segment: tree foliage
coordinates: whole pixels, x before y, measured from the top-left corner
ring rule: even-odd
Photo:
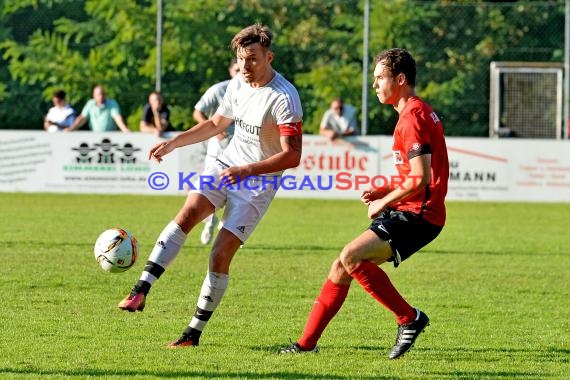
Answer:
[[[79,111],[90,96],[94,84],[104,84],[109,95],[117,100],[132,129],[136,129],[148,93],[154,89],[156,77],[156,0],[11,0],[0,5],[0,52],[4,58],[0,65],[0,121],[3,128],[39,128],[53,91],[57,88],[65,89],[73,106]],[[298,87],[304,109],[305,131],[316,132],[322,114],[333,97],[341,96],[349,103],[361,108],[363,17],[363,0],[164,0],[162,65],[162,90],[170,106],[175,124],[182,130],[192,126],[192,108],[206,87],[227,77],[227,66],[232,56],[229,45],[232,36],[243,27],[258,22],[270,25],[276,36],[274,48],[277,57],[273,66]],[[433,106],[444,120],[448,135],[486,135],[488,127],[489,63],[494,60],[561,61],[563,56],[564,1],[492,3],[480,1],[447,1],[371,0],[369,61],[378,51],[397,46],[409,49],[418,62],[418,93]],[[368,121],[370,133],[391,133],[397,114],[389,107],[379,106],[369,80]],[[369,79],[373,68],[371,64],[367,71]]]

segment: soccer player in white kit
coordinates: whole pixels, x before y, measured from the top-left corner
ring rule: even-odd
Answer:
[[[256,24],[245,28],[236,34],[232,40],[231,46],[237,57],[240,73],[230,81],[222,103],[212,118],[199,123],[192,128],[168,141],[159,143],[150,150],[149,157],[159,162],[174,149],[203,141],[220,133],[235,122],[235,131],[233,139],[214,164],[205,169],[203,176],[215,180],[212,186],[204,186],[190,192],[185,203],[176,216],[162,231],[139,279],[129,295],[119,303],[118,307],[131,312],[143,310],[147,294],[152,286],[178,254],[189,232],[208,215],[225,205],[224,213],[222,217],[223,227],[215,239],[210,255],[208,272],[202,286],[194,315],[180,338],[170,343],[167,347],[197,346],[202,332],[222,298],[228,285],[230,263],[237,250],[248,238],[266,211],[278,188],[280,177],[284,170],[298,166],[301,158],[302,142],[302,108],[296,88],[270,66],[275,54],[271,51],[272,32],[265,26]],[[221,182],[232,184],[233,191],[229,186],[219,186]]]
[[[194,107],[193,116],[196,121],[201,122],[210,118],[214,115],[222,101],[230,80],[228,79],[210,86],[201,97]],[[231,126],[218,135],[210,138],[207,142],[207,149],[204,163],[206,168],[214,164],[218,156],[227,146],[233,135],[234,129],[232,124]],[[205,245],[210,243],[213,237],[213,231],[218,222],[218,219],[215,212],[204,220],[204,228],[201,234],[201,242]],[[228,72],[231,78],[235,77],[239,72],[239,67],[237,63],[237,59],[233,58],[228,68]]]

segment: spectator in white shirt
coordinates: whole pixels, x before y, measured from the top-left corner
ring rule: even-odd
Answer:
[[[320,135],[328,137],[330,140],[334,140],[339,137],[355,135],[359,134],[356,117],[356,109],[352,106],[344,103],[341,98],[336,98],[331,102],[330,109],[325,112],[321,121],[319,133]]]
[[[76,111],[67,103],[65,90],[58,90],[53,93],[52,101],[54,106],[49,109],[44,121],[44,127],[47,132],[59,132],[73,124],[76,118]]]

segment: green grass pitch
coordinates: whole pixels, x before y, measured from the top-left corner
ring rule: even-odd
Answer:
[[[278,356],[274,351],[298,337],[331,264],[343,245],[368,226],[365,209],[358,201],[337,201],[276,199],[252,237],[234,258],[228,292],[203,334],[200,347],[175,350],[165,349],[165,344],[178,337],[190,319],[207,267],[208,248],[198,243],[201,226],[191,233],[180,255],[151,291],[144,313],[122,313],[116,306],[137,279],[160,231],[171,220],[182,203],[183,197],[120,196],[0,193],[0,259],[0,378],[13,379],[160,379],[199,378],[290,379],[513,379],[563,379],[570,375],[570,250],[568,242],[570,227],[570,204],[476,203],[448,202],[448,224],[438,239],[398,268],[382,266],[405,297],[430,315],[431,325],[404,358],[391,362],[386,356],[396,336],[394,317],[354,283],[344,306],[320,339],[321,353],[314,355]],[[141,254],[134,268],[123,274],[104,274],[93,258],[92,245],[101,231],[116,226],[129,229],[138,238]]]

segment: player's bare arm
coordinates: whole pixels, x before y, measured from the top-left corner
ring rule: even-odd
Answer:
[[[369,218],[374,219],[391,204],[401,200],[419,191],[431,182],[431,154],[425,154],[423,155],[417,156],[409,160],[410,166],[410,172],[401,184],[396,185],[395,188],[383,197],[375,200],[369,203],[368,214]]]
[[[201,122],[205,121],[208,119],[206,115],[204,113],[197,109],[194,109],[193,113],[193,117],[198,123]]]
[[[197,143],[208,139],[216,135],[229,127],[233,120],[222,116],[216,113],[212,118],[199,123],[190,129],[182,133],[167,141],[159,143],[151,148],[148,158],[153,159],[158,162],[162,162],[162,157],[166,155],[177,148]]]
[[[291,168],[297,167],[300,162],[302,151],[302,135],[294,136],[281,136],[280,140],[282,151],[281,152],[261,161],[242,166],[231,167],[220,172],[220,176],[228,179],[232,184],[249,176],[253,176],[282,171]]]
[[[391,192],[396,188],[403,186],[403,181],[401,182],[393,182],[382,187],[371,187],[364,190],[361,195],[361,200],[364,204],[369,205],[373,202],[384,197]],[[419,180],[419,178],[416,179]]]
[[[207,120],[207,116],[204,113],[197,109],[194,109],[193,114],[194,119],[199,122],[201,122]],[[222,140],[228,137],[228,134],[224,131],[215,136],[220,140]]]

